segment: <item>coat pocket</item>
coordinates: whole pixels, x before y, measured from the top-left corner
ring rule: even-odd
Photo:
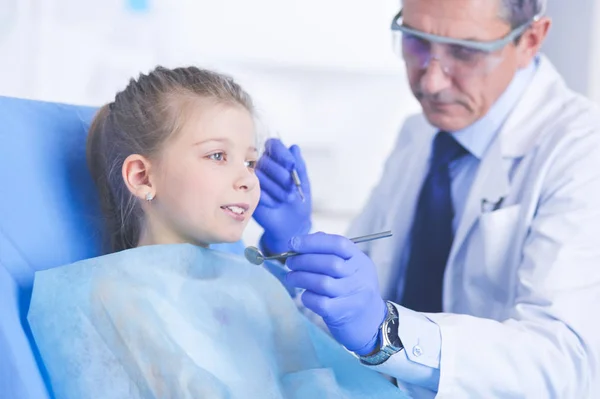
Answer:
[[[519,222],[521,205],[515,205],[481,215],[476,229],[469,244],[468,254],[465,264],[462,278],[464,290],[462,294],[467,303],[464,304],[472,314],[479,316],[491,316],[502,309],[507,300],[513,273],[512,267],[509,263],[514,251],[513,239],[516,235]]]
[[[509,207],[500,209],[496,211],[484,214],[480,217],[479,226],[482,241],[485,264],[491,267],[491,269],[499,269],[500,274],[506,271],[504,265],[511,248],[512,241],[515,235],[515,230],[519,220],[521,205],[517,204]]]

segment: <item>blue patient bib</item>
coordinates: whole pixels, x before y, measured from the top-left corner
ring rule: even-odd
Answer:
[[[185,244],[142,247],[79,262],[66,266],[36,273],[32,299],[28,319],[57,398],[128,398],[404,398],[400,390],[376,372],[367,368],[325,333],[314,326],[301,315],[283,285],[264,268],[252,265],[240,256]]]

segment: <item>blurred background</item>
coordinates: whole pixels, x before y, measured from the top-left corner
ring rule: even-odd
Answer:
[[[419,109],[406,86],[403,63],[394,55],[389,27],[392,18],[399,8],[399,0],[15,0],[0,0],[0,50],[3,55],[0,65],[0,95],[88,105],[100,105],[112,99],[115,93],[126,85],[129,78],[160,64],[171,67],[191,64],[214,69],[234,76],[254,98],[259,110],[261,121],[271,132],[277,132],[287,145],[300,144],[308,164],[314,195],[315,229],[341,234],[364,203],[377,180],[403,118]],[[600,102],[600,0],[549,0],[548,14],[555,20],[545,50],[572,88]],[[245,238],[248,243],[255,243],[261,229],[251,223]]]

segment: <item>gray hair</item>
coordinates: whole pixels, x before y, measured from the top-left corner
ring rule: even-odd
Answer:
[[[535,16],[545,13],[547,4],[547,0],[501,0],[501,18],[509,23],[513,29],[529,21]]]
[[[127,87],[116,95],[114,101],[101,108],[96,115],[88,133],[87,146],[87,159],[91,174],[98,191],[107,229],[109,245],[109,253],[136,247],[141,231],[143,214],[139,200],[129,192],[122,177],[121,172],[125,159],[132,154],[139,154],[151,159],[159,155],[166,141],[178,133],[183,126],[189,110],[203,105],[196,99],[205,99],[218,103],[243,107],[254,115],[254,108],[250,96],[235,82],[229,77],[212,71],[192,67],[171,69],[159,67],[147,74],[142,74],[136,79],[131,79]]]

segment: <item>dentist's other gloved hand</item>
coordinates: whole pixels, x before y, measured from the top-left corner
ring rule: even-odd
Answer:
[[[265,253],[272,254],[287,251],[289,241],[293,236],[309,233],[311,226],[311,215],[312,207],[310,186],[305,164],[298,146],[292,146],[288,149],[279,139],[269,139],[265,145],[265,152],[258,162],[256,173],[259,179],[261,190],[261,195],[258,207],[254,213],[254,218],[264,230],[260,245]],[[291,172],[295,168],[298,174],[305,199],[303,203],[291,176]]]
[[[379,328],[387,314],[387,307],[380,295],[377,273],[374,264],[354,243],[345,237],[320,233],[294,237],[290,242],[289,249],[301,254],[287,259],[286,265],[291,269],[286,278],[286,285],[307,289],[302,295],[302,300],[305,306],[321,316],[335,339],[349,350],[361,355],[367,355],[374,351],[378,343]]]

